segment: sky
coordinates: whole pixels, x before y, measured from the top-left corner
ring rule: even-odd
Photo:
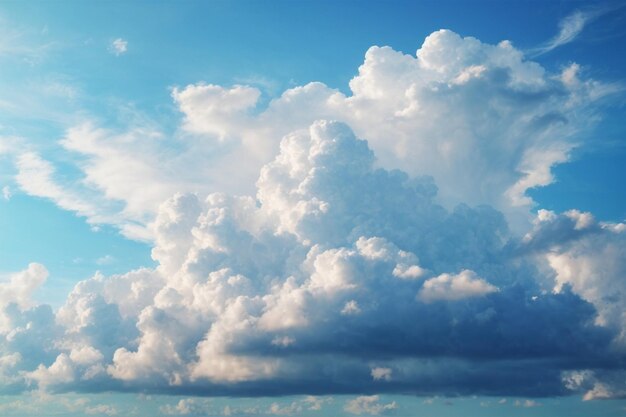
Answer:
[[[306,416],[626,416],[626,118],[626,3],[569,1],[470,2],[338,1],[134,1],[3,1],[0,10],[0,414],[9,416],[156,415],[221,416],[281,415]]]

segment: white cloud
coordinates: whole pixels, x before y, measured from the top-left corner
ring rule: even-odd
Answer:
[[[504,215],[492,207],[460,204],[489,203],[506,210],[520,210],[526,188],[550,182],[552,164],[566,159],[586,113],[592,86],[570,75],[548,73],[506,42],[492,46],[442,30],[429,36],[414,57],[386,48],[370,48],[347,96],[316,82],[289,90],[262,109],[256,107],[260,92],[248,86],[225,87],[199,84],[172,91],[185,120],[175,138],[168,138],[148,122],[119,133],[87,123],[69,129],[60,145],[79,158],[81,177],[63,181],[52,163],[31,150],[16,154],[17,185],[28,194],[47,198],[88,218],[92,224],[113,223],[128,235],[151,238],[157,267],[106,277],[100,274],[78,283],[58,311],[29,299],[47,276],[42,266],[33,266],[1,286],[4,375],[14,384],[53,390],[128,389],[242,395],[297,393],[307,390],[368,392],[381,385],[391,390],[422,386],[424,395],[479,392],[495,395],[516,392],[555,395],[563,391],[561,372],[606,356],[610,346],[621,344],[623,307],[619,294],[609,294],[623,275],[622,225],[600,224],[590,215],[572,210],[562,215],[543,211],[524,240],[509,231]],[[358,414],[378,414],[396,409],[396,403],[382,403],[376,395],[349,400],[345,410]],[[274,415],[318,406],[318,401],[270,406]],[[163,407],[163,412],[194,413],[194,400]]]
[[[73,381],[75,377],[75,369],[71,360],[66,354],[62,353],[56,359],[53,364],[48,367],[41,364],[37,369],[28,374],[27,378],[36,382],[39,388],[44,389],[52,385],[61,385],[65,383],[69,383]]]
[[[275,402],[270,405],[270,406],[266,412],[266,414],[271,415],[292,415],[297,413],[301,413],[303,409],[301,405],[296,402],[293,402],[287,405],[281,407],[281,405]]]
[[[8,201],[11,199],[12,195],[11,188],[8,186],[4,186],[2,189],[2,195],[4,199],[4,200]]]
[[[96,259],[96,264],[99,265],[108,265],[115,262],[116,261],[115,257],[112,256],[107,254],[108,255],[105,255]]]
[[[367,143],[355,137],[346,124],[319,121],[284,138],[278,155],[261,169],[256,200],[249,196],[178,194],[161,205],[153,227],[155,269],[143,269],[109,277],[98,274],[78,284],[58,311],[43,308],[37,322],[30,317],[39,307],[28,302],[28,295],[43,279],[21,279],[6,288],[27,287],[18,310],[5,307],[6,353],[21,353],[23,346],[43,346],[38,354],[21,355],[22,360],[6,368],[5,376],[21,370],[24,380],[43,389],[88,389],[119,384],[136,389],[219,389],[257,393],[269,384],[281,392],[297,392],[305,374],[306,385],[334,391],[328,380],[366,390],[390,380],[385,386],[424,386],[426,380],[447,386],[450,375],[463,375],[477,385],[493,376],[488,355],[512,360],[512,374],[529,369],[528,358],[519,366],[514,358],[533,356],[538,350],[575,358],[589,355],[586,346],[600,353],[608,341],[587,324],[595,312],[573,294],[547,293],[531,303],[526,299],[537,294],[533,265],[549,238],[563,238],[562,229],[583,236],[597,229],[594,219],[582,213],[569,212],[561,216],[544,211],[527,239],[518,242],[508,232],[502,215],[492,208],[460,206],[450,212],[434,202],[435,188],[431,180],[377,168]],[[392,409],[366,396],[349,407],[365,413]],[[554,366],[552,392],[561,390],[560,368]],[[512,246],[531,252],[528,259],[510,255]],[[527,329],[516,322],[531,319],[539,328]],[[530,378],[547,379],[542,364]],[[477,369],[472,361],[478,351],[485,359]],[[428,357],[430,352],[439,352],[440,359]],[[280,405],[273,412],[280,412],[291,407]],[[469,389],[452,384],[451,391]],[[563,323],[547,330],[548,323]]]
[[[102,361],[103,357],[102,353],[96,349],[90,346],[84,346],[77,349],[72,350],[69,356],[71,360],[75,363],[82,365],[89,365],[98,362]]]
[[[594,14],[576,10],[571,14],[564,18],[559,24],[559,33],[552,39],[539,49],[538,53],[545,53],[565,44],[572,42],[583,30],[588,21],[594,16]]]
[[[604,326],[609,326],[619,330],[619,341],[626,346],[626,320],[623,315],[622,305],[625,301],[626,287],[619,277],[626,273],[626,228],[623,223],[605,223],[597,222],[590,213],[571,210],[559,215],[543,210],[538,213],[534,229],[524,237],[527,246],[537,248],[539,256],[545,260],[554,273],[553,291],[558,293],[568,286],[583,298],[593,304],[597,310],[596,322]]]
[[[179,400],[175,406],[168,404],[160,407],[160,413],[167,415],[187,415],[191,414],[195,415],[204,414],[209,414],[212,410],[212,400],[203,399],[187,398]]]
[[[128,41],[125,40],[121,38],[116,38],[118,39],[113,40],[110,45],[109,48],[111,52],[112,53],[117,56],[124,54],[128,51]]]
[[[285,336],[281,337],[277,336],[272,340],[271,344],[277,346],[283,347],[287,347],[294,344],[296,342],[295,339],[288,336]]]
[[[332,403],[334,398],[330,397],[324,397],[310,396],[306,396],[302,401],[305,405],[307,410],[317,411],[321,410],[325,404]]]
[[[576,10],[562,19],[559,23],[559,32],[551,39],[547,41],[542,45],[530,51],[532,55],[537,56],[551,51],[559,47],[572,42],[580,36],[586,26],[594,20],[603,15],[612,11],[622,6],[605,6],[591,9],[583,10]]]
[[[85,407],[84,413],[88,415],[103,415],[114,416],[119,414],[118,410],[114,406],[103,404],[97,404],[99,405]]]
[[[519,407],[530,408],[542,406],[540,405],[542,404],[534,400],[529,399],[523,400],[525,401],[517,400],[513,403],[515,407]]]
[[[615,4],[607,3],[584,9],[577,9],[559,21],[559,32],[552,38],[541,45],[529,51],[531,55],[536,56],[549,52],[557,48],[572,42],[579,38],[586,27],[595,20],[603,16],[622,8],[624,4],[614,3]]]
[[[425,282],[418,295],[421,300],[428,302],[442,300],[453,301],[473,297],[480,297],[498,291],[497,287],[493,286],[483,279],[477,276],[475,272],[468,270],[464,270],[457,274],[442,274]]]
[[[563,373],[562,377],[565,387],[573,392],[579,392],[583,393],[583,401],[624,398],[626,395],[626,385],[623,380],[626,374],[623,369],[612,369],[610,370],[599,370],[595,371],[587,370],[582,370],[568,371]]]
[[[360,396],[352,400],[349,400],[344,407],[344,410],[349,413],[357,415],[365,414],[374,415],[378,415],[387,413],[398,408],[398,407],[395,401],[388,403],[381,403],[378,395],[373,395],[369,396]]]
[[[374,380],[379,380],[390,381],[392,378],[392,369],[388,368],[380,367],[376,367],[371,369],[371,375]]]
[[[0,307],[5,307],[11,303],[14,303],[23,308],[27,308],[33,305],[32,296],[33,292],[40,288],[46,280],[49,274],[46,268],[42,265],[38,263],[30,263],[27,269],[10,275],[8,280],[2,280],[5,282],[0,282]]]
[[[261,92],[256,88],[244,86],[236,86],[229,88],[213,85],[197,84],[199,85],[190,85],[181,90],[174,88],[171,95],[185,116],[184,129],[194,133],[199,133],[211,135],[220,140],[227,140],[229,134],[239,126],[244,126],[250,123],[245,113],[255,106]]]
[[[348,300],[341,311],[342,314],[347,315],[352,315],[359,314],[361,311],[357,301],[353,300]]]
[[[551,74],[537,63],[525,59],[523,53],[506,41],[492,45],[442,29],[428,36],[415,55],[406,55],[389,47],[371,47],[350,86],[351,94],[346,95],[321,83],[312,83],[287,90],[264,107],[259,104],[260,91],[253,87],[238,85],[231,87],[200,83],[172,89],[172,97],[184,117],[175,137],[166,137],[156,123],[139,118],[130,123],[126,132],[116,132],[86,122],[69,129],[61,145],[77,157],[77,167],[84,177],[58,183],[47,193],[24,184],[25,192],[51,199],[64,208],[81,213],[95,223],[107,222],[119,226],[128,237],[151,238],[150,226],[161,202],[178,192],[251,194],[260,169],[274,157],[284,136],[307,128],[317,119],[339,120],[348,124],[375,152],[377,166],[402,169],[411,176],[432,175],[440,188],[438,199],[450,208],[458,203],[489,204],[505,212],[516,228],[522,227],[532,200],[524,193],[530,188],[546,185],[553,181],[551,170],[554,165],[566,162],[573,147],[585,143],[595,102],[617,89],[576,75],[577,82],[573,82],[571,67],[560,74]],[[68,201],[67,190],[75,190],[94,195],[95,207],[85,207],[86,201]],[[302,157],[300,169],[307,169],[306,156],[295,153],[291,157]]]

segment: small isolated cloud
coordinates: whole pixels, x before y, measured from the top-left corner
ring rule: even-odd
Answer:
[[[128,50],[128,41],[125,40],[121,38],[118,38],[111,42],[109,49],[114,55],[119,56],[126,53]]]
[[[210,413],[212,409],[210,400],[204,399],[186,398],[178,401],[175,405],[167,404],[159,408],[160,414],[171,415],[205,415]]]
[[[388,368],[380,367],[376,367],[371,370],[371,375],[374,380],[379,380],[390,381],[392,377],[392,369]]]
[[[615,8],[597,8],[599,9],[585,10],[576,10],[564,18],[559,23],[559,31],[554,37],[532,51],[531,50],[531,55],[536,56],[549,52],[561,46],[569,43],[575,40],[583,31],[586,26],[592,21],[604,14],[614,9]]]
[[[341,314],[348,315],[354,315],[358,314],[362,311],[361,310],[356,300],[351,300],[347,302],[346,303],[341,311]]]
[[[538,407],[542,404],[534,400],[527,399],[523,401],[519,400],[516,400],[514,404],[515,407],[520,407],[529,408]]]
[[[111,255],[108,254],[101,257],[96,260],[96,264],[101,266],[104,265],[109,265],[115,262],[116,258]]]
[[[12,194],[11,190],[9,186],[4,186],[2,189],[2,195],[4,199],[5,200],[7,201],[11,199],[12,195]]]
[[[374,415],[378,415],[387,413],[398,408],[395,401],[388,403],[381,403],[378,395],[372,395],[370,396],[360,396],[352,400],[349,400],[344,407],[344,410],[349,413],[357,415],[365,414]]]
[[[90,415],[103,415],[114,416],[118,415],[118,411],[115,407],[108,405],[102,404],[98,404],[98,405],[86,407],[85,410],[85,414]]]
[[[265,414],[270,415],[275,415],[279,416],[284,415],[289,415],[300,414],[303,410],[302,405],[297,402],[293,402],[286,405],[282,405],[274,401],[265,412]]]
[[[559,24],[559,33],[551,40],[550,40],[546,46],[545,50],[548,51],[560,46],[571,42],[582,32],[586,24],[594,14],[582,12],[578,10],[563,19]]]

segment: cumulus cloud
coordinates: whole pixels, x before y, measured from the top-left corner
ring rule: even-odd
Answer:
[[[419,298],[424,301],[429,302],[440,300],[458,300],[466,298],[482,296],[495,292],[497,288],[480,278],[472,271],[465,270],[456,275],[443,274],[426,281],[419,293]]]
[[[160,407],[160,413],[167,415],[186,415],[191,414],[196,415],[201,414],[209,414],[212,410],[212,404],[210,400],[200,399],[188,398],[179,400],[176,405],[167,404]]]
[[[57,312],[30,299],[47,274],[38,264],[11,276],[0,290],[2,328],[0,373],[12,391],[36,388],[49,391],[127,390],[216,395],[267,395],[380,392],[411,392],[421,395],[459,394],[536,396],[591,392],[622,392],[605,370],[621,364],[625,349],[622,290],[625,225],[598,222],[591,215],[573,210],[560,214],[540,210],[528,233],[520,236],[509,228],[510,210],[525,200],[525,189],[549,182],[551,165],[567,158],[596,84],[572,83],[572,75],[550,74],[506,42],[494,46],[444,30],[430,35],[414,57],[386,48],[372,47],[350,86],[353,94],[349,97],[318,83],[290,89],[263,109],[257,109],[258,92],[248,86],[224,87],[200,84],[172,91],[184,117],[176,148],[157,129],[135,128],[121,134],[86,123],[68,131],[60,145],[82,157],[80,182],[60,185],[53,164],[32,151],[17,155],[17,184],[28,194],[49,198],[95,222],[111,222],[128,234],[152,240],[156,266],[111,276],[96,275],[77,284]],[[346,411],[358,414],[381,414],[398,406],[367,395],[347,402]],[[266,411],[277,414],[322,406],[315,400],[271,407]],[[196,413],[197,401],[182,400],[161,410],[173,414]],[[565,374],[571,370],[593,376],[591,382],[573,383]],[[79,189],[93,190],[95,198],[85,198]]]
[[[388,47],[371,46],[350,85],[349,95],[318,82],[288,89],[265,105],[260,104],[261,93],[257,88],[243,85],[221,86],[202,82],[172,89],[172,97],[182,116],[182,123],[173,138],[165,135],[157,123],[138,118],[130,123],[125,132],[105,129],[90,121],[70,127],[60,145],[76,156],[77,168],[83,177],[66,179],[57,189],[70,190],[80,187],[99,197],[99,204],[87,211],[84,201],[71,204],[58,193],[44,193],[25,182],[19,184],[28,193],[45,197],[92,220],[117,225],[128,237],[153,239],[152,225],[161,202],[177,192],[252,194],[259,171],[279,150],[281,138],[320,119],[338,120],[348,124],[360,138],[364,138],[377,156],[376,165],[390,170],[400,169],[412,177],[431,175],[440,188],[437,198],[449,209],[462,202],[470,205],[489,204],[504,212],[515,228],[523,228],[532,200],[525,194],[528,189],[553,182],[552,166],[568,161],[572,148],[586,142],[598,101],[616,90],[609,85],[582,77],[572,66],[559,73],[551,73],[537,63],[529,60],[507,40],[493,46],[445,29],[430,34],[415,54],[408,55]]]
[[[471,37],[463,38],[450,31],[443,30],[431,34],[414,56],[405,55],[388,47],[371,47],[358,73],[350,82],[351,96],[346,96],[320,83],[313,83],[286,91],[281,97],[272,101],[267,109],[252,118],[248,112],[255,104],[252,92],[230,127],[231,136],[263,153],[274,144],[259,139],[258,132],[276,132],[278,137],[318,118],[331,118],[347,122],[360,137],[367,139],[384,167],[402,169],[412,175],[431,174],[442,189],[441,198],[452,203],[489,203],[501,208],[528,203],[524,196],[526,189],[552,182],[549,173],[552,165],[565,161],[575,142],[571,140],[579,133],[578,122],[570,114],[574,96],[590,94],[593,87],[567,89],[536,63],[524,60],[523,54],[506,41],[495,46],[484,44]],[[221,96],[207,96],[200,107],[194,94],[193,106],[187,106],[180,90],[175,90],[174,95],[188,122],[197,118],[203,122],[192,123],[194,131],[213,135],[210,118],[201,116],[219,105]],[[190,85],[181,91],[193,92],[206,86]],[[230,90],[235,96],[242,88],[237,86]],[[232,112],[233,107],[227,104],[224,111]]]
[[[560,214],[540,209],[536,219],[534,229],[525,236],[525,243],[553,273],[553,279],[548,281],[554,293],[562,293],[571,289],[595,307],[597,314],[593,319],[596,324],[612,329],[615,335],[613,340],[614,350],[623,354],[626,349],[626,322],[623,309],[626,291],[622,277],[626,272],[625,254],[626,244],[626,225],[622,223],[611,223],[599,222],[589,213],[573,210]],[[576,391],[583,391],[585,400],[604,398],[623,397],[626,393],[626,385],[623,381],[625,372],[621,369],[599,370],[581,368],[575,371],[565,372],[563,379],[567,388]]]
[[[181,90],[175,87],[172,92],[172,97],[186,118],[183,128],[191,132],[215,135],[221,140],[226,140],[228,135],[237,124],[246,124],[245,112],[254,107],[260,96],[260,91],[256,88],[244,86],[236,86],[229,88],[213,85],[198,84],[189,86]]]
[[[7,201],[11,199],[12,195],[11,188],[8,186],[4,186],[2,189],[2,195],[4,199],[5,200]]]
[[[185,398],[180,400],[174,404],[167,404],[160,407],[159,410],[164,415],[220,415],[228,416],[235,415],[261,415],[265,416],[298,415],[302,414],[308,411],[319,411],[327,404],[333,401],[332,397],[325,397],[307,396],[302,398],[285,403],[285,402],[274,401],[267,406],[262,406],[257,404],[251,405],[227,405],[222,408],[218,408],[211,399],[191,398]]]
[[[344,410],[352,414],[359,415],[363,414],[376,415],[385,414],[398,408],[395,401],[388,403],[381,403],[378,395],[373,395],[371,396],[361,396],[347,402],[344,408]]]
[[[35,265],[15,275],[5,284],[3,374],[15,391],[31,385],[49,391],[111,389],[151,390],[236,395],[344,393],[378,389],[384,392],[417,391],[421,394],[474,393],[497,395],[554,395],[572,391],[562,373],[574,369],[596,371],[620,355],[622,327],[619,300],[612,304],[599,289],[612,288],[620,273],[621,225],[598,223],[591,216],[575,211],[559,214],[541,211],[533,229],[522,239],[510,233],[503,215],[491,207],[459,205],[451,211],[436,202],[437,189],[431,177],[412,177],[400,171],[380,168],[367,142],[356,137],[347,125],[337,122],[319,121],[283,137],[278,154],[260,170],[256,196],[179,194],[163,203],[155,219],[153,257],[159,266],[106,277],[100,274],[78,283],[58,312],[31,302],[30,295],[45,279],[45,268]],[[588,250],[601,251],[606,265],[616,265],[594,278],[606,285],[589,287],[572,273],[586,269],[562,265],[567,262],[584,262]],[[391,410],[393,403],[381,404],[370,396],[350,403],[349,410],[372,414]],[[162,410],[173,414],[192,409],[192,402],[183,402]],[[292,407],[281,405],[272,411],[277,414]],[[586,239],[599,239],[594,245],[583,244]],[[608,384],[599,373],[598,383]]]
[[[0,282],[0,305],[5,306],[14,303],[22,307],[26,307],[32,304],[31,297],[33,292],[44,283],[48,275],[48,271],[43,265],[36,263],[31,263],[26,270],[10,275],[8,282]]]
[[[626,288],[620,277],[626,273],[626,225],[622,223],[605,223],[596,221],[591,214],[573,210],[558,215],[553,212],[542,210],[538,214],[534,229],[525,236],[526,246],[536,249],[541,248],[540,255],[554,272],[553,291],[560,292],[569,287],[586,300],[594,304],[598,312],[595,322],[604,326],[609,326],[619,331],[619,339],[621,344],[626,346],[626,321],[623,317],[622,305],[626,300]]]

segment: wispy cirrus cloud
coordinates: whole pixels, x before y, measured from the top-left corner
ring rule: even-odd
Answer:
[[[572,42],[578,38],[587,26],[595,20],[608,13],[623,7],[625,5],[614,5],[584,10],[576,10],[562,19],[559,23],[559,32],[552,38],[541,45],[529,51],[531,56],[538,56],[549,52],[559,47]]]
[[[52,42],[45,37],[46,33],[43,31],[26,30],[13,25],[0,15],[0,59],[13,58],[17,58],[31,65],[41,62],[51,48],[55,47],[58,43]]]
[[[12,196],[11,188],[7,185],[2,188],[2,195],[5,201],[6,200],[10,200]]]

